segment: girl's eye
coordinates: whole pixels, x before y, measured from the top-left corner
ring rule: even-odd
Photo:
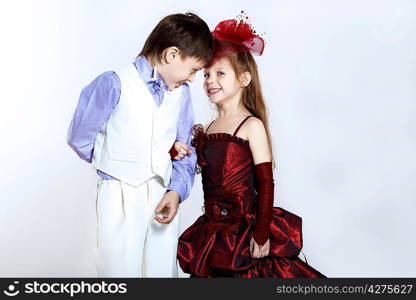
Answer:
[[[225,73],[220,71],[216,73],[220,76],[225,75]]]
[[[208,75],[210,74],[206,73],[204,74],[204,78],[206,78],[210,76]]]

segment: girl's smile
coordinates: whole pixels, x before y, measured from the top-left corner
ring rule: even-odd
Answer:
[[[211,95],[215,94],[223,89],[219,88],[210,88],[212,89],[208,89],[208,94]]]

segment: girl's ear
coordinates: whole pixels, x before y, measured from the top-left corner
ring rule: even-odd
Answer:
[[[252,77],[251,79],[251,73],[247,71],[243,73],[239,76],[240,78],[240,83],[241,87],[245,87],[249,85],[251,81]]]
[[[163,58],[165,62],[165,63],[169,64],[173,62],[173,61],[179,57],[179,49],[175,46],[171,46],[173,47],[166,48],[163,52]]]

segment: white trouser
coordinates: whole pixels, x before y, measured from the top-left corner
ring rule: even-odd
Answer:
[[[156,208],[166,191],[159,177],[153,177],[139,187],[135,187],[116,180],[106,180],[100,179],[98,183],[96,204],[97,220],[97,229],[96,262],[98,277],[177,277],[177,247],[179,232],[178,216],[169,224],[161,224],[154,220]]]

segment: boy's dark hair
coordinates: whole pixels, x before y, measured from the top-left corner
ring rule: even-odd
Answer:
[[[146,56],[155,59],[159,62],[165,49],[170,47],[175,46],[180,50],[183,57],[196,57],[207,63],[211,60],[213,49],[213,39],[209,28],[205,21],[193,13],[188,12],[184,14],[181,13],[168,15],[161,20],[149,35],[141,51],[138,56]]]

